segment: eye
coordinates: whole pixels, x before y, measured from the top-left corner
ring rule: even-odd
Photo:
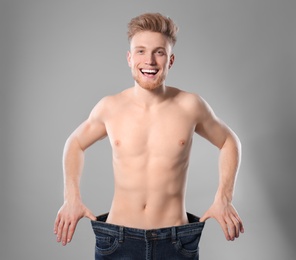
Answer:
[[[165,52],[163,50],[159,50],[155,53],[157,53],[157,55],[161,56],[165,55]]]
[[[144,50],[141,50],[141,49],[137,51],[137,54],[144,54]]]

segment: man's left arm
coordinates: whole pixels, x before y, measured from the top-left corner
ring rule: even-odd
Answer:
[[[239,234],[244,232],[244,229],[242,221],[232,203],[236,178],[240,163],[241,157],[241,145],[239,139],[233,131],[220,120],[215,115],[213,111],[205,101],[201,99],[199,103],[199,119],[195,131],[200,135],[207,139],[212,143],[219,148],[220,152],[219,159],[219,184],[214,201],[210,208],[209,208],[199,220],[202,222],[210,218],[215,218],[221,226],[227,240],[233,240],[239,237]]]

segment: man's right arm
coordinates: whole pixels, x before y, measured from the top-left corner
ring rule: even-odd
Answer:
[[[54,226],[54,232],[57,236],[57,241],[65,245],[71,241],[77,224],[80,219],[84,217],[94,220],[97,218],[93,214],[82,202],[79,185],[84,163],[84,151],[95,142],[107,136],[104,120],[106,116],[106,98],[104,98],[96,105],[90,114],[89,118],[78,127],[70,136],[67,140],[64,148],[63,161],[64,185],[64,203],[58,212]]]

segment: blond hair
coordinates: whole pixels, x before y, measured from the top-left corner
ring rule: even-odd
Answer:
[[[157,32],[162,34],[165,35],[173,46],[175,45],[177,38],[177,34],[178,28],[174,22],[173,21],[173,20],[168,17],[166,17],[159,13],[145,13],[139,16],[132,18],[128,25],[128,40],[131,41],[131,40],[136,33],[144,31],[148,31]]]

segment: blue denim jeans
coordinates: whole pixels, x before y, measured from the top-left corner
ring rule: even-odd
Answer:
[[[199,248],[198,246],[205,222],[199,222],[199,218],[189,213],[187,213],[189,223],[184,225],[165,228],[146,230],[114,225],[106,222],[108,214],[105,214],[97,217],[97,221],[90,221],[96,237],[95,256],[95,260],[103,259],[138,260],[166,260],[199,259]]]

